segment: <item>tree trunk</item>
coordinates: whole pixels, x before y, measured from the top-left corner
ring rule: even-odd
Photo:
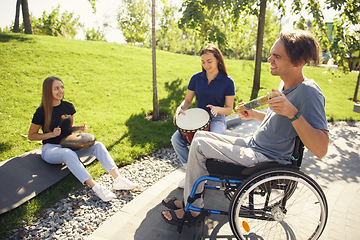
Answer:
[[[196,41],[196,33],[194,36],[194,56],[197,56]]]
[[[360,70],[359,72],[356,85],[355,90],[354,96],[353,99],[354,102],[357,102],[357,98],[358,92],[360,81]]]
[[[262,51],[263,42],[264,28],[265,22],[266,4],[267,0],[261,0],[260,11],[260,13],[258,21],[258,29],[257,40],[256,51],[255,66],[255,70],[253,84],[253,90],[259,90],[260,88],[260,75],[261,71]]]
[[[20,13],[20,9],[21,1],[23,0],[17,0],[16,7],[16,12],[14,26],[13,31],[14,33],[18,33],[19,31],[19,21]]]
[[[152,60],[153,80],[153,120],[156,121],[159,119],[159,107],[157,93],[157,89],[156,70],[156,44],[155,25],[155,0],[152,0]]]
[[[28,0],[22,0],[22,9],[24,25],[25,30],[25,34],[33,34],[33,32],[31,24],[29,11],[28,4]]]

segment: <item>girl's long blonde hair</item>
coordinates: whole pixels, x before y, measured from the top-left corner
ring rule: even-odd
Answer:
[[[53,106],[53,99],[52,86],[54,81],[57,80],[62,82],[62,80],[57,77],[52,76],[47,78],[46,78],[43,83],[42,94],[42,101],[40,107],[41,105],[44,109],[45,116],[44,123],[44,131],[46,132],[50,132],[50,127],[52,114]]]

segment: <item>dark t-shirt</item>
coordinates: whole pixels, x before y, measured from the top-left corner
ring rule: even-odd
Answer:
[[[194,74],[191,78],[188,86],[188,90],[191,90],[195,92],[197,103],[197,107],[205,110],[210,112],[210,108],[206,107],[209,103],[214,106],[224,107],[225,103],[225,96],[235,96],[235,88],[233,79],[231,77],[220,71],[219,72],[215,79],[213,79],[208,85],[208,80],[206,76],[206,71],[202,71],[204,72],[199,72]]]
[[[61,130],[61,134],[59,136],[52,138],[44,140],[43,139],[43,144],[49,143],[58,144],[59,144],[61,140],[71,134],[71,125],[70,127],[71,121],[71,116],[76,113],[76,111],[73,104],[70,103],[65,101],[61,101],[60,105],[53,107],[52,118],[51,116],[50,132],[52,132],[54,128],[60,126]],[[44,131],[44,126],[45,116],[44,109],[41,105],[36,111],[33,117],[32,122],[34,124],[41,125],[43,132],[44,133],[48,133]],[[65,117],[63,120],[61,117],[63,114]]]

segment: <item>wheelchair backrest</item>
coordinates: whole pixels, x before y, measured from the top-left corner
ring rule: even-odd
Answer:
[[[297,136],[295,142],[294,150],[292,156],[292,164],[300,168],[302,162],[304,147],[304,145],[299,137],[300,136]]]

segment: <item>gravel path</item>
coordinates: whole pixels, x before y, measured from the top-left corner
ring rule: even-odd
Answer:
[[[115,191],[117,197],[107,203],[100,200],[94,193],[90,187],[86,187],[75,192],[69,194],[67,198],[61,200],[52,207],[45,210],[38,219],[34,219],[30,225],[26,225],[25,221],[19,229],[12,230],[13,234],[8,240],[19,239],[83,239],[97,229],[101,224],[118,211],[126,204],[162,178],[182,166],[173,149],[168,149],[161,149],[154,153],[150,156],[141,158],[132,164],[119,169],[121,175],[139,184],[139,188],[132,191]],[[97,182],[111,189],[113,180],[109,174],[105,174],[98,178]]]

